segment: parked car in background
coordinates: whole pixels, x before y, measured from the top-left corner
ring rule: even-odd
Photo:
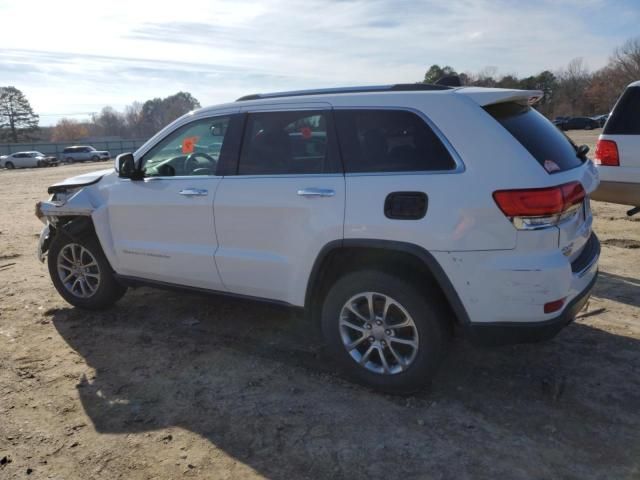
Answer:
[[[597,143],[595,154],[595,162],[600,174],[601,182],[599,187],[593,195],[593,199],[639,207],[640,205],[640,81],[636,81],[628,86],[616,104]],[[635,209],[629,212],[637,214],[639,210]]]
[[[599,115],[591,117],[593,120],[597,122],[600,128],[604,127],[605,124],[609,116],[609,114],[601,114],[603,115]]]
[[[558,127],[559,127],[565,123],[567,122],[570,117],[566,116],[558,116],[551,122]]]
[[[562,130],[575,130],[579,129],[590,130],[595,129],[600,127],[598,122],[588,117],[570,117],[565,121],[556,125]]]
[[[20,168],[46,167],[49,166],[57,166],[59,162],[54,156],[47,156],[40,152],[36,151],[28,151],[26,152],[17,152],[4,156],[0,157],[0,166],[7,169]]]
[[[62,159],[67,163],[91,161],[109,160],[111,157],[109,151],[99,151],[91,146],[72,146],[64,149],[62,153]]]
[[[447,349],[449,334],[457,327],[478,343],[512,343],[549,339],[570,322],[586,303],[597,277],[599,242],[593,231],[589,195],[599,184],[593,163],[531,105],[543,96],[537,91],[412,84],[381,87],[360,87],[246,96],[234,104],[200,109],[171,123],[133,154],[121,154],[112,168],[75,177],[50,187],[51,199],[38,203],[35,214],[46,223],[39,244],[40,259],[47,255],[52,283],[66,301],[82,309],[108,308],[124,295],[128,286],[150,285],[232,295],[304,308],[310,320],[318,322],[329,352],[352,378],[386,392],[407,393],[421,388],[434,374]]]

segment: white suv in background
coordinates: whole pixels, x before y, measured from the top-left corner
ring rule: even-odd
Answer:
[[[52,199],[38,204],[37,215],[47,223],[38,246],[42,260],[48,250],[48,266],[54,286],[67,301],[80,308],[109,308],[131,286],[176,287],[274,302],[304,309],[312,321],[319,322],[334,359],[355,379],[384,391],[403,393],[421,388],[432,376],[447,349],[449,334],[458,326],[475,341],[495,344],[549,339],[572,320],[587,300],[596,279],[599,243],[593,231],[588,195],[599,185],[596,169],[552,124],[530,106],[543,95],[536,91],[445,87],[437,85],[396,85],[252,95],[228,104],[196,110],[166,127],[133,154],[119,155],[115,169],[73,178],[49,188]]]
[[[616,104],[605,125],[603,132],[600,136],[596,147],[595,162],[599,171],[601,182],[599,187],[593,195],[593,199],[638,207],[628,211],[630,215],[640,212],[640,81],[636,81],[628,86]]]
[[[72,147],[67,147],[63,150],[62,155],[63,160],[68,163],[90,161],[109,160],[111,157],[109,151],[99,151],[91,146],[70,146]]]

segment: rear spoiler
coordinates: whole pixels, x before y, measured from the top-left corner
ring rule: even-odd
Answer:
[[[512,102],[525,103],[530,105],[534,104],[543,98],[544,94],[541,90],[526,90],[510,89],[494,88],[472,87],[463,87],[455,90],[455,93],[467,96],[483,107],[494,104],[508,102]]]

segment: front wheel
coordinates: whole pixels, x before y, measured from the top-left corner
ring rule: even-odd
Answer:
[[[58,233],[51,244],[48,255],[48,267],[51,278],[56,289],[65,300],[76,307],[93,310],[108,308],[123,296],[127,289],[115,280],[112,270],[95,236],[91,235],[86,235],[80,238],[72,239],[63,233]]]
[[[9,161],[5,163],[5,168],[9,169],[13,169],[15,168],[14,164],[10,161]]]
[[[443,308],[439,298],[417,289],[411,282],[397,276],[375,271],[361,271],[349,274],[338,280],[328,292],[323,305],[321,318],[323,335],[329,349],[343,370],[356,381],[388,393],[407,394],[420,390],[430,382],[446,351],[448,341]]]

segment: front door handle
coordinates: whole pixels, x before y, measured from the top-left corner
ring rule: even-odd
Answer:
[[[179,193],[181,195],[190,197],[193,196],[205,196],[208,194],[208,190],[204,189],[190,188],[185,188],[187,189],[180,190]]]
[[[333,189],[319,188],[305,188],[297,191],[297,195],[311,198],[322,197],[331,197],[335,195],[335,191]]]

